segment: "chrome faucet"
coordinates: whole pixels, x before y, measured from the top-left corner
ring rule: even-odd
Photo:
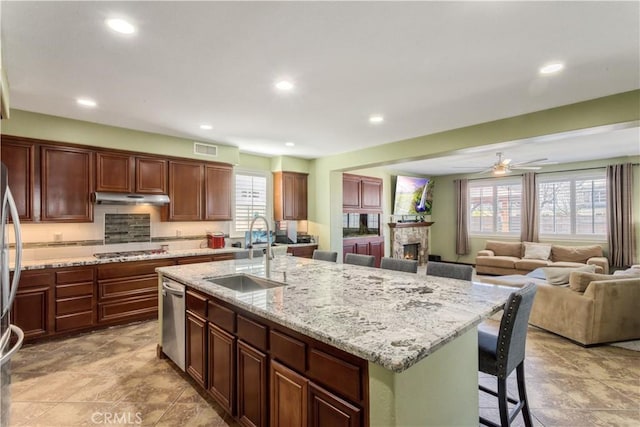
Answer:
[[[266,226],[267,232],[267,244],[268,246],[265,253],[265,275],[268,279],[270,276],[270,261],[272,257],[272,253],[269,240],[271,236],[269,222],[266,217],[260,215],[256,215],[252,221],[249,228],[249,243],[250,241],[249,259],[253,259],[253,241],[252,243],[253,235],[253,228],[256,220],[261,219],[263,220]]]

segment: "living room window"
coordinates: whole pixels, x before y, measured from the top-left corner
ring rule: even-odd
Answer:
[[[468,185],[469,225],[469,235],[519,235],[521,227],[521,202],[522,186],[520,178],[512,179],[480,180],[470,181]]]
[[[237,233],[241,234],[248,230],[251,222],[255,215],[263,215],[268,218],[267,211],[268,207],[267,200],[267,178],[264,174],[249,172],[236,172],[235,177],[235,203],[234,228]]]
[[[606,211],[607,205],[606,179],[604,170],[600,171],[591,171],[551,174],[542,174],[538,176],[538,196],[539,232],[541,236],[558,237],[605,237],[607,229]]]

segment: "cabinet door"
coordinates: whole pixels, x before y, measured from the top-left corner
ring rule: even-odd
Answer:
[[[277,362],[272,360],[270,367],[270,410],[271,426],[307,427],[307,413],[308,397],[307,393],[308,383],[307,379],[292,370]]]
[[[152,158],[136,157],[135,160],[135,192],[149,194],[167,194],[167,163],[165,160]]]
[[[359,427],[361,424],[361,409],[354,406],[320,387],[310,382],[309,387],[309,393],[308,414],[310,427]]]
[[[370,252],[370,247],[369,243],[365,241],[366,242],[357,242],[355,245],[355,253],[363,255],[371,255]]]
[[[283,189],[282,199],[283,207],[283,220],[297,220],[297,208],[296,179],[295,175],[283,173],[282,181]]]
[[[379,179],[369,178],[363,177],[361,183],[362,188],[361,207],[368,210],[382,210],[382,181]]]
[[[206,361],[207,355],[207,322],[187,311],[186,316],[186,372],[200,385],[206,389],[207,385]]]
[[[380,265],[381,260],[384,254],[384,242],[382,239],[381,241],[375,242],[370,242],[369,245],[369,255],[372,255],[376,258],[375,263],[375,267],[379,267]]]
[[[307,182],[307,175],[301,174],[297,174],[295,177],[295,195],[296,215],[296,219],[301,220],[306,220],[308,215],[307,212],[308,197]]]
[[[41,221],[64,222],[93,222],[93,205],[90,200],[90,195],[94,187],[93,152],[86,150],[73,148],[53,147],[41,147]]]
[[[133,184],[134,168],[135,166],[133,157],[125,154],[109,153],[96,152],[96,191],[132,193],[134,189]]]
[[[43,337],[49,335],[52,331],[52,323],[49,316],[52,315],[51,306],[53,299],[51,287],[46,286],[44,287],[36,287],[23,291],[19,290],[16,294],[13,305],[12,318],[12,322],[22,329],[26,340]]]
[[[229,413],[234,415],[235,393],[235,356],[236,338],[232,335],[224,331],[211,323],[209,323],[208,330],[209,334],[208,341],[209,348],[208,371],[208,375],[209,391],[220,405]]]
[[[343,263],[347,253],[356,253],[356,250],[355,243],[349,243],[343,242]]]
[[[8,184],[11,191],[17,208],[20,221],[30,221],[34,219],[32,207],[33,201],[34,165],[34,145],[15,141],[15,142],[9,137],[3,136],[0,155],[3,163],[7,166],[8,176]]]
[[[245,426],[253,426],[262,427],[268,425],[267,414],[267,359],[266,355],[241,341],[238,341],[237,350],[237,378],[238,398],[237,405],[238,419],[241,424]]]
[[[232,220],[231,205],[232,181],[232,172],[231,168],[212,166],[207,165],[205,169],[205,220]]]
[[[359,177],[346,174],[343,174],[343,208],[352,209],[359,209],[361,202],[360,203],[361,193],[360,195],[361,188],[360,183],[361,181]]]
[[[187,163],[169,161],[169,196],[170,198],[168,219],[175,221],[193,221],[202,220],[202,216],[203,208],[202,204],[203,190],[203,177],[204,169],[202,164]]]

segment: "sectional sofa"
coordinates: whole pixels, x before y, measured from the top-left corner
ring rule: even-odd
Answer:
[[[538,268],[545,267],[577,267],[585,265],[595,265],[597,273],[608,273],[609,267],[607,258],[603,256],[602,247],[598,245],[580,246],[564,246],[544,243],[524,242],[514,242],[494,241],[488,240],[484,250],[478,251],[475,262],[477,274],[500,275],[526,274]]]

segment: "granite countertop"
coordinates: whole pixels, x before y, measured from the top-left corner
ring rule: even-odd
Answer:
[[[93,256],[37,260],[23,261],[21,270],[34,270],[48,268],[55,268],[102,264],[118,262],[125,262],[171,258],[229,253],[246,251],[248,249],[229,247],[227,248],[217,249],[201,248],[176,250],[172,250],[161,253],[131,256],[125,256],[114,258],[108,258],[100,259]]]
[[[396,372],[402,372],[446,344],[475,326],[487,317],[501,309],[512,289],[504,287],[422,275],[327,262],[295,257],[280,256],[273,259],[271,267],[271,280],[285,281],[285,286],[252,292],[240,293],[212,283],[208,279],[242,272],[264,277],[265,271],[263,259],[226,261],[157,268],[159,273],[260,316]]]

